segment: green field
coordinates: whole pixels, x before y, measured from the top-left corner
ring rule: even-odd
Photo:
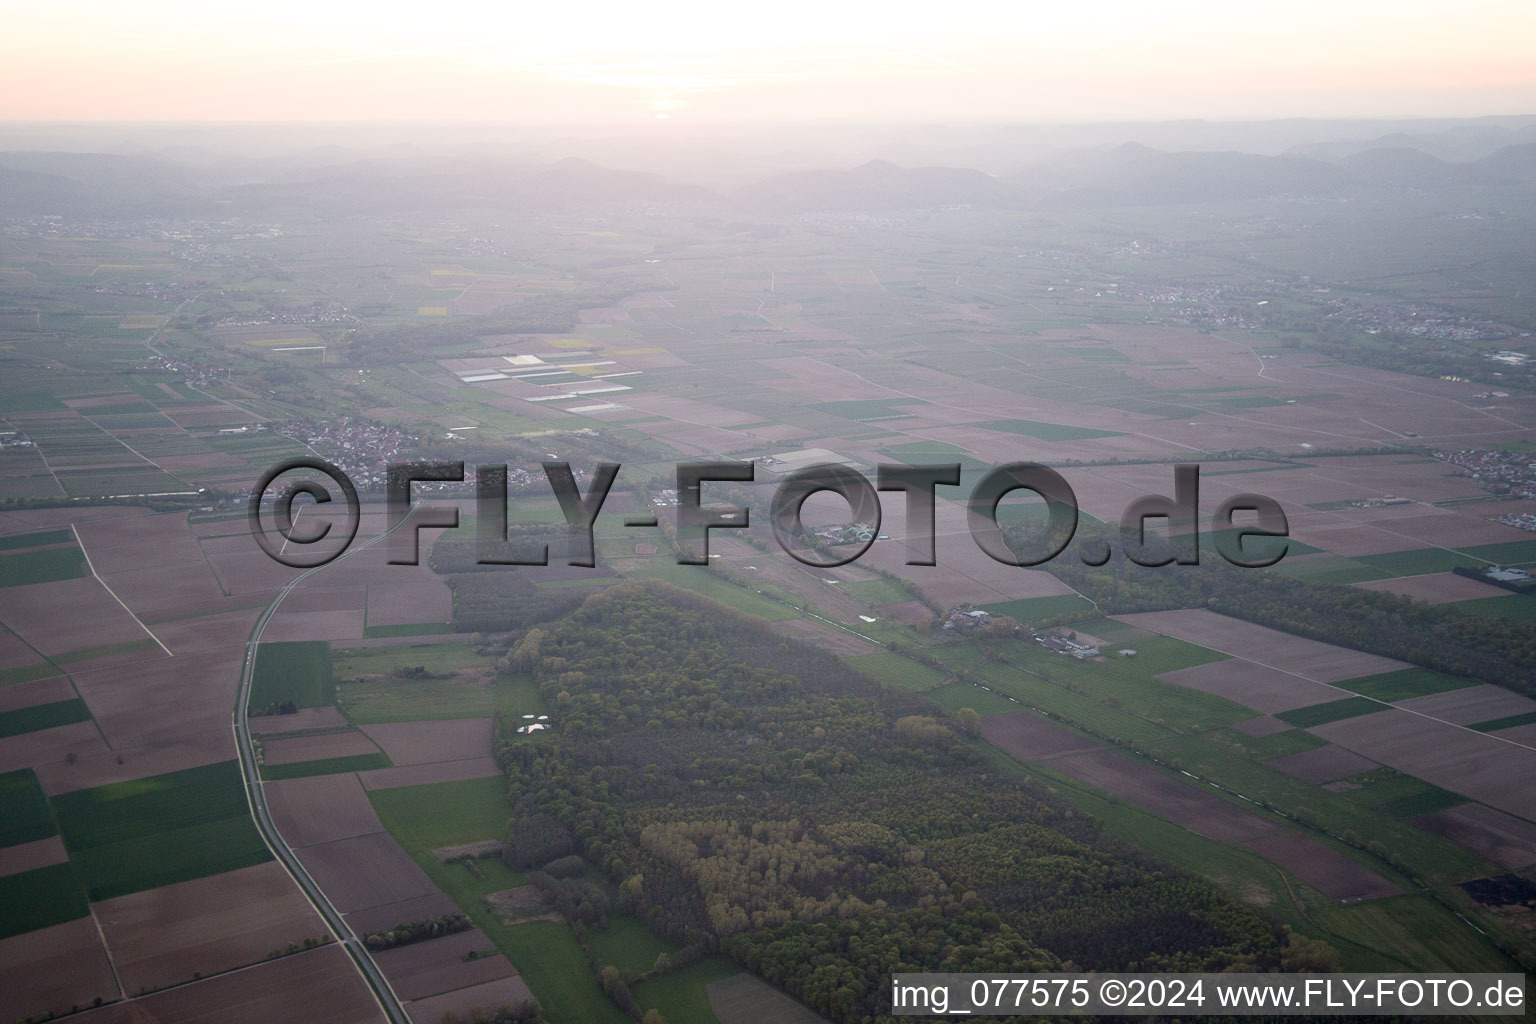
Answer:
[[[0,713],[0,738],[7,737],[40,730],[90,720],[91,714],[82,700],[74,699],[32,706]]]
[[[1509,566],[1536,562],[1536,540],[1527,540],[1465,547],[1458,550],[1464,554],[1485,562]]]
[[[905,690],[920,691],[928,690],[948,679],[947,674],[898,654],[889,652],[844,657],[844,662],[884,684]]]
[[[73,532],[67,529],[62,529],[0,537],[0,551],[7,551],[61,544],[74,544]]]
[[[743,613],[774,621],[799,617],[796,609],[758,594],[744,586],[735,584],[706,566],[679,565],[672,558],[640,558],[635,569],[625,574],[629,578],[662,580],[701,596],[707,597]]]
[[[968,449],[947,442],[932,440],[921,440],[888,446],[879,449],[880,453],[895,456],[903,456],[917,454],[968,454]]]
[[[1460,552],[1437,548],[1427,547],[1402,551],[1354,557],[1355,561],[1395,576],[1411,576],[1449,572],[1456,567],[1473,567],[1482,563]]]
[[[1492,732],[1536,722],[1536,712],[1528,712],[1476,723],[1468,727],[1481,732]]]
[[[974,427],[1000,432],[1027,436],[1046,441],[1068,441],[1120,436],[1118,432],[1021,419],[1005,419],[969,424]]]
[[[89,912],[85,896],[76,877],[73,865],[66,862],[25,872],[0,877],[0,939],[80,918]]]
[[[1536,621],[1536,596],[1528,594],[1481,598],[1449,603],[1440,607],[1455,609],[1472,615],[1526,622]]]
[[[916,598],[906,587],[896,581],[882,578],[875,580],[843,584],[842,589],[847,593],[865,603],[874,606],[911,602]]]
[[[1393,702],[1431,694],[1464,688],[1474,684],[1468,679],[1449,675],[1419,666],[1391,672],[1337,682],[1336,686],[1381,701]]]
[[[433,623],[369,626],[364,627],[364,638],[387,638],[438,635],[453,633],[452,623],[439,622]]]
[[[640,919],[627,915],[611,917],[607,928],[589,930],[589,937],[595,950],[605,964],[613,964],[627,979],[651,969],[660,954],[676,954],[678,947],[658,937]]]
[[[1328,555],[1318,555],[1299,560],[1286,559],[1274,567],[1275,571],[1293,578],[1314,582],[1347,585],[1388,578],[1394,575],[1380,569],[1364,565],[1352,559]]]
[[[302,708],[332,706],[335,701],[335,689],[332,681],[330,644],[325,641],[262,643],[257,651],[250,701],[250,708],[261,709],[274,703],[293,702]]]
[[[1260,737],[1251,737],[1231,729],[1213,730],[1205,736],[1210,742],[1222,744],[1257,762],[1317,748],[1326,745],[1326,741],[1302,729],[1292,729]]]
[[[351,722],[360,724],[490,716],[495,709],[495,692],[491,679],[494,660],[474,653],[467,643],[440,643],[428,645],[346,649],[334,653],[335,690],[337,703]],[[398,679],[392,674],[396,669],[422,666],[428,673],[446,678],[421,679]]]
[[[635,984],[630,990],[643,1010],[658,1009],[668,1024],[721,1024],[708,1002],[706,985],[741,973],[739,967],[721,956],[711,956],[657,978]]]
[[[506,781],[501,775],[485,778],[370,791],[369,798],[386,826],[408,850],[430,850],[436,847],[500,838],[505,834],[510,810],[507,803]]]
[[[226,762],[59,795],[51,800],[62,836],[92,901],[215,874],[264,862],[272,857],[251,820],[237,762]]]
[[[897,406],[919,406],[928,404],[920,399],[908,398],[824,402],[812,404],[810,408],[822,413],[844,419],[862,422],[907,417],[915,414]]]
[[[975,684],[964,682],[956,682],[928,691],[926,697],[952,713],[968,707],[983,716],[1011,713],[1022,710],[1021,705],[995,692],[984,690]]]
[[[88,574],[84,552],[76,544],[68,547],[52,547],[39,550],[24,550],[13,553],[0,554],[0,587],[8,587],[78,578]]]
[[[18,666],[6,669],[0,669],[0,687],[15,683],[23,682],[59,674],[58,666],[45,662],[39,664]]]
[[[58,832],[47,800],[31,768],[0,774],[0,848],[46,838]]]
[[[1385,710],[1384,705],[1378,701],[1367,697],[1351,697],[1277,713],[1273,716],[1300,729],[1343,720]]]
[[[1085,615],[1097,614],[1096,606],[1089,600],[1076,594],[1050,596],[1018,599],[994,604],[981,605],[977,607],[994,615],[1004,615],[1026,624],[1064,615]]]
[[[393,766],[388,757],[380,751],[376,753],[324,759],[278,765],[263,765],[260,770],[262,780],[269,781],[388,768]]]

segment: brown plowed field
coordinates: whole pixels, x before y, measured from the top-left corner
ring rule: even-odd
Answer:
[[[365,725],[361,729],[381,746],[396,766],[422,764],[443,761],[459,760],[490,755],[492,748],[492,721],[489,717]]]
[[[60,837],[56,835],[47,838],[0,848],[0,876],[16,874],[64,862],[69,858]]]
[[[1403,662],[1303,638],[1202,609],[1120,615],[1115,617],[1131,625],[1176,637],[1183,640],[1326,683],[1384,673],[1410,667]]]
[[[256,594],[220,602],[234,610],[209,615],[152,623],[155,634],[177,655],[202,650],[244,645],[263,606],[274,594]]]
[[[983,718],[980,732],[989,741],[1010,754],[1023,760],[1042,761],[1061,755],[1100,749],[1102,745],[1027,711],[1019,711]]]
[[[1527,820],[1536,818],[1536,795],[1528,781],[1536,776],[1536,750],[1511,744],[1496,737],[1419,716],[1397,708],[1310,728],[1311,732],[1383,764]]]
[[[1333,687],[1284,671],[1238,658],[1221,661],[1211,662],[1159,675],[1159,679],[1222,697],[1261,712],[1272,713],[1340,699],[1349,695]]]
[[[287,842],[295,848],[385,831],[355,774],[344,773],[263,783],[263,787],[274,819]]]
[[[488,756],[452,761],[379,769],[357,773],[365,789],[374,790],[497,776],[503,773],[494,758]]]
[[[270,951],[284,949],[288,943],[320,938],[329,932],[285,870],[275,860],[255,866],[104,901],[93,907],[124,987],[130,994],[190,980],[194,973],[209,975],[264,960]]]
[[[264,741],[264,763],[270,765],[281,765],[316,760],[364,755],[378,752],[378,747],[364,734],[354,731],[348,731],[308,736],[283,738],[269,738]]]
[[[45,655],[55,655],[83,649],[145,640],[149,637],[94,577],[87,577],[0,588],[0,621]]]
[[[42,704],[73,700],[77,695],[68,678],[63,676],[47,678],[12,684],[0,687],[0,712],[14,710]]]
[[[2,632],[0,636],[0,670],[43,663],[43,659],[20,639],[8,632]]]
[[[1319,784],[1347,778],[1379,767],[1377,763],[1342,747],[1332,744],[1271,759],[1264,762],[1268,766],[1308,782]]]
[[[1244,844],[1267,859],[1279,865],[1331,898],[1345,902],[1383,898],[1400,893],[1400,888],[1342,854],[1310,837],[1296,833],[1287,832],[1249,840]]]
[[[496,953],[495,943],[477,928],[471,930],[372,954],[396,993],[403,1000],[415,1000],[511,976],[517,973],[509,961],[500,954],[464,960],[469,953]]]
[[[170,566],[158,566],[104,577],[115,593],[146,623],[175,619],[200,613],[217,607],[227,599],[211,569],[200,558],[197,562]]]
[[[1397,702],[1403,708],[1460,725],[1468,725],[1536,711],[1536,701],[1501,687],[1485,683],[1456,690],[1427,695]]]
[[[1413,823],[1476,853],[1501,866],[1513,870],[1536,864],[1536,825],[1480,804],[1472,803],[1413,818]]]
[[[244,649],[237,646],[177,655],[173,661],[164,658],[136,662],[130,665],[97,667],[94,661],[72,669],[75,684],[109,742],[118,750],[155,749],[180,743],[199,743],[221,735],[228,739],[230,714],[235,701]]]
[[[43,766],[57,762],[64,763],[69,754],[74,753],[83,761],[88,755],[106,753],[106,748],[93,722],[87,721],[0,738],[0,773],[12,771],[27,767],[37,767],[41,778]]]
[[[344,913],[432,894],[439,891],[429,878],[392,837],[383,832],[306,847],[297,851],[298,856],[334,905]]]
[[[129,518],[117,518],[77,524],[75,528],[97,572],[108,579],[114,575],[143,569],[198,564],[206,571],[198,541],[189,529],[185,513],[167,513]]]
[[[355,932],[360,935],[375,931],[389,930],[402,923],[450,914],[460,911],[457,905],[445,892],[437,892],[347,913],[345,919]]]
[[[97,997],[110,1000],[121,996],[94,920],[87,916],[75,920],[0,940],[0,994],[4,995],[4,1011],[7,1019],[20,1019],[29,1015],[40,1019],[52,1011],[63,1015],[74,1005],[87,1006]]]
[[[1362,588],[1391,593],[1434,604],[1490,597],[1515,596],[1512,592],[1472,579],[1452,573],[1438,573],[1428,575],[1364,582],[1356,585]]]
[[[359,609],[328,612],[297,612],[283,611],[272,616],[263,635],[263,640],[271,642],[313,640],[354,640],[363,638],[364,626],[364,611]]]
[[[305,1024],[382,1024],[386,1018],[345,951],[334,942],[323,948],[287,956],[249,969],[237,971],[156,993],[92,1013],[91,1024],[269,1024],[301,1021]]]
[[[270,735],[324,728],[344,728],[349,724],[336,707],[302,708],[293,714],[253,717],[249,719],[250,731],[257,735]]]
[[[94,741],[96,753],[82,753],[75,764],[68,764],[60,751],[58,759],[39,764],[38,774],[43,790],[50,796],[111,783],[167,773],[232,759],[237,755],[227,721],[219,731],[170,745],[112,752],[100,746],[99,738]],[[87,738],[78,749],[83,750],[92,744]]]
[[[480,1007],[490,1010],[508,1004],[515,1006],[534,999],[533,994],[521,977],[515,975],[478,985],[407,1003],[405,1008],[415,1024],[434,1024],[450,1011],[465,1017],[473,1008]]]
[[[1248,736],[1256,738],[1272,735],[1287,731],[1293,727],[1282,721],[1266,715],[1236,723],[1230,727],[1235,731]]]
[[[1063,755],[1051,760],[1050,767],[1212,839],[1227,841],[1251,838],[1278,831],[1281,826],[1239,808],[1208,791],[1186,783],[1171,775],[1108,750]]]
[[[369,626],[445,622],[450,620],[452,613],[451,593],[445,583],[412,583],[397,585],[370,585],[367,592],[367,622]]]

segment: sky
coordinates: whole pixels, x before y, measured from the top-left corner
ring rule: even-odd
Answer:
[[[235,5],[199,0],[78,0],[43,4],[0,1],[0,121],[366,121],[643,122],[751,123],[848,119],[1048,122],[1206,118],[1453,116],[1536,113],[1536,4],[1529,0],[1246,0],[1080,0],[1065,3],[776,0],[771,4],[712,2],[417,3],[274,0]]]

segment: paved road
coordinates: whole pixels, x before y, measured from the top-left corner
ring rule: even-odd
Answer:
[[[355,553],[381,541],[411,517],[407,516],[393,527],[354,547],[332,563],[304,571],[287,584],[264,610],[254,625],[249,638],[234,713],[234,730],[242,774],[253,818],[275,856],[280,860],[343,945],[392,1024],[411,1024],[409,1015],[360,940],[282,837],[269,811],[255,758],[247,711],[254,675],[256,652],[263,632],[278,607],[294,588],[312,574],[334,565]]]

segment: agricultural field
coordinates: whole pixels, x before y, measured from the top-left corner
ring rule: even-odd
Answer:
[[[1273,497],[1290,521],[1286,557],[1244,594],[1293,582],[1378,626],[1396,606],[1443,611],[1430,640],[1478,623],[1467,650],[1523,666],[1536,602],[1453,571],[1495,564],[1536,569],[1535,503],[1508,479],[1452,455],[1536,451],[1536,406],[1526,369],[1529,211],[1523,193],[1475,180],[1450,191],[1355,180],[1349,196],[1054,204],[913,199],[900,188],[845,210],[869,174],[897,174],[912,145],[848,138],[874,170],[835,171],[831,205],[810,177],[751,194],[579,161],[509,174],[510,193],[545,197],[522,210],[454,175],[382,181],[321,151],[283,180],[162,197],[167,216],[0,215],[0,895],[0,1001],[39,1018],[104,999],[92,1020],[292,1019],[295,1000],[318,1020],[378,1020],[367,986],[270,848],[286,847],[359,934],[462,910],[472,930],[379,952],[377,962],[417,1020],[531,992],[549,1024],[620,1024],[629,1018],[597,981],[582,942],[671,1024],[821,1019],[720,952],[641,980],[684,947],[617,905],[630,865],[599,848],[576,871],[615,906],[580,932],[547,908],[523,921],[485,900],[531,884],[490,849],[466,860],[440,851],[517,835],[502,745],[558,752],[571,706],[643,669],[616,648],[600,679],[568,678],[518,644],[641,584],[666,583],[773,627],[772,669],[818,653],[886,688],[871,703],[931,718],[967,762],[1072,814],[1032,824],[1136,865],[1131,849],[1213,885],[1219,898],[1330,945],[1346,969],[1530,969],[1536,946],[1512,914],[1474,901],[1461,883],[1536,868],[1536,697],[1475,659],[1431,658],[1430,643],[1378,653],[1248,621],[1150,583],[1101,594],[1077,577],[995,560],[972,539],[971,489],[993,466],[1033,460],[1057,469],[1077,496],[1080,537],[1111,529],[1139,497],[1172,494],[1174,465],[1201,466],[1197,523],[1175,515],[1170,532],[1198,531],[1202,565],[1218,561],[1216,507],[1245,492]],[[623,467],[594,529],[598,566],[507,569],[527,592],[466,626],[475,586],[432,567],[482,523],[473,484],[416,484],[417,499],[459,507],[459,529],[423,528],[420,565],[391,562],[385,464],[418,458],[514,469],[509,523],[563,529],[539,462],[570,461],[585,493],[597,462]],[[960,465],[962,483],[937,487],[933,566],[900,493],[882,492],[877,540],[845,565],[807,566],[780,551],[767,514],[776,487],[810,453],[874,477],[880,464]],[[245,517],[249,487],[281,459],[317,455],[340,465],[365,493],[353,551],[303,579],[256,548]],[[678,565],[672,497],[679,462],[750,466],[754,481],[706,481],[704,505],[751,505],[749,521],[710,532],[708,566]],[[1017,490],[996,511],[1014,537],[1041,527],[1044,504]],[[941,624],[958,608],[978,608],[1026,627],[959,634]],[[838,782],[804,749],[785,803]],[[250,652],[251,777],[242,774],[246,734],[230,730]],[[1078,660],[1046,649],[1027,630],[1046,627],[1101,651]],[[854,517],[834,494],[806,502],[806,522],[835,527]],[[304,498],[298,524],[342,521]],[[698,688],[748,682],[716,664]],[[1011,190],[1014,166],[979,179]],[[191,183],[210,172],[166,158]]]
[[[225,762],[175,773],[62,794],[51,801],[71,861],[92,900],[101,900],[261,863],[271,856],[252,824],[235,763]]]

